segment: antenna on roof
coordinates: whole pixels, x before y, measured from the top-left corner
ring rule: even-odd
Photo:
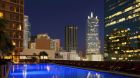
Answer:
[[[91,12],[91,19],[93,16],[93,12]]]

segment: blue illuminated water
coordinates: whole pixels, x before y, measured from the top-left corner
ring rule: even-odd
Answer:
[[[65,66],[61,66],[53,64],[22,64],[18,65],[12,65],[10,70],[8,78],[130,78],[130,77],[119,75],[102,72],[99,72],[87,70],[76,68],[69,67]]]

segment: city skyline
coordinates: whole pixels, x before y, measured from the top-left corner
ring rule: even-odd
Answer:
[[[0,78],[55,78],[116,78],[140,78],[140,0],[0,0]]]
[[[104,1],[102,0],[82,0],[71,0],[67,1],[63,0],[58,1],[50,0],[34,1],[34,3],[32,3],[32,0],[25,0],[25,14],[29,16],[31,18],[29,19],[32,25],[32,27],[31,31],[32,35],[35,35],[41,33],[47,33],[53,38],[57,38],[61,39],[62,46],[64,47],[64,33],[65,25],[70,24],[74,24],[78,25],[79,30],[78,33],[78,43],[82,43],[78,45],[79,49],[83,51],[85,50],[85,45],[86,33],[86,29],[85,31],[87,24],[87,17],[90,13],[92,10],[98,17],[99,15],[100,23],[99,21],[100,29],[100,37],[103,45],[103,34],[104,36],[103,27],[103,15],[104,17],[103,11],[104,13],[103,9]]]

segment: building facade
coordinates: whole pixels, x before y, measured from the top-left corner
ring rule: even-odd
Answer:
[[[24,17],[24,0],[0,0],[0,17],[5,18],[7,20],[8,20],[7,28],[6,32],[7,31],[11,38],[13,43],[13,46],[14,44],[16,48],[15,49],[15,53],[18,54],[23,50],[23,33]]]
[[[107,54],[106,60],[136,60],[140,59],[140,26],[140,0],[105,0],[105,45],[104,49]]]
[[[78,44],[77,37],[78,39],[77,35],[78,37],[78,27],[75,25],[67,25],[65,28],[65,50],[69,52],[72,50],[77,50]]]
[[[51,39],[50,48],[51,50],[58,51],[60,50],[60,39]]]
[[[39,34],[38,33],[37,38],[35,42],[36,42],[36,47],[35,45],[36,49],[38,49],[50,50],[51,39],[50,38],[48,35],[49,34]]]
[[[96,17],[98,16],[93,16],[93,15],[92,11],[90,16],[88,16],[87,23],[88,23],[87,27],[86,40],[86,50],[87,54],[99,54],[100,52],[100,45],[99,32],[99,23],[98,25],[99,21],[100,20]]]
[[[99,21],[98,17],[93,15],[93,13],[92,11],[90,17],[89,15],[87,21],[87,25],[86,40],[86,59],[89,61],[103,61],[103,58],[101,53],[100,52],[100,46],[99,31]]]
[[[24,50],[25,49],[29,48],[29,44],[31,39],[31,31],[30,33],[31,24],[29,22],[29,17],[25,15],[24,18],[24,35],[23,39],[24,37],[23,46]]]

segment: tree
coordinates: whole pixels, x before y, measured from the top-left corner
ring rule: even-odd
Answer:
[[[44,56],[48,56],[48,54],[44,51],[42,51],[38,54],[41,56],[43,56],[43,60],[44,58]]]
[[[31,57],[32,64],[33,62],[37,62],[37,58],[35,57]]]
[[[12,40],[11,40],[9,35],[8,35],[6,31],[6,27],[7,25],[5,24],[8,24],[8,21],[2,18],[0,18],[0,51],[2,55],[7,55],[11,54],[11,53],[14,49],[14,47],[12,43]]]

